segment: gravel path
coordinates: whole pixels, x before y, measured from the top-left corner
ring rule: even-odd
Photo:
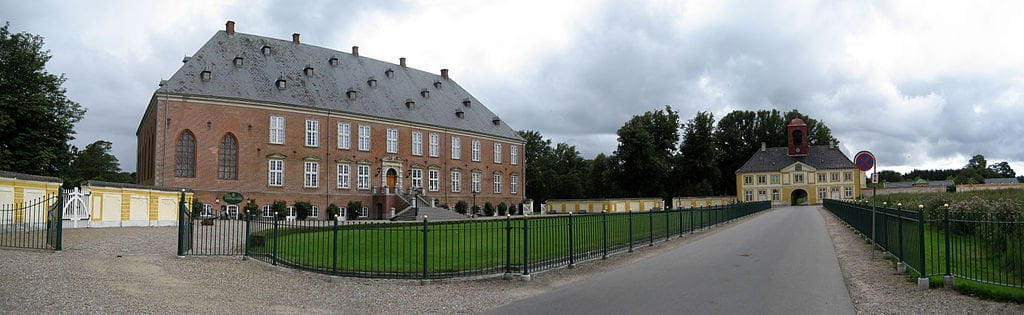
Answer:
[[[858,313],[867,314],[924,314],[928,313],[955,314],[1024,314],[1024,305],[987,301],[960,294],[952,290],[940,289],[921,290],[916,287],[916,282],[909,282],[905,275],[896,274],[894,265],[888,260],[884,259],[879,252],[872,256],[872,247],[833,215],[820,207],[819,211],[826,220],[846,282]]]
[[[73,313],[359,313],[476,313],[550,290],[649,258],[667,250],[680,247],[722,230],[733,224],[647,247],[639,247],[635,253],[610,256],[606,261],[582,263],[573,269],[560,269],[537,274],[531,282],[503,280],[499,278],[467,281],[445,281],[421,285],[417,281],[399,280],[378,280],[334,277],[275,267],[253,260],[243,260],[238,257],[175,257],[176,227],[78,229],[64,230],[64,252],[54,252],[0,249],[0,314]]]

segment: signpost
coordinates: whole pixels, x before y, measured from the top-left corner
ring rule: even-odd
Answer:
[[[875,243],[876,231],[876,198],[878,180],[875,156],[870,151],[860,151],[855,156],[855,164],[858,169],[865,172],[874,169],[872,175],[873,190],[872,201],[872,221],[871,238],[873,247],[878,248]]]

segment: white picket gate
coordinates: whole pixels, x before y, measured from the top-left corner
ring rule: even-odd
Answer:
[[[63,198],[63,219],[75,221],[78,220],[90,220],[89,201],[89,194],[83,193],[79,187],[76,187],[71,189],[61,189],[61,193]]]

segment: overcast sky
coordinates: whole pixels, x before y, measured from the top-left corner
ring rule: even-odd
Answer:
[[[406,56],[410,66],[435,73],[449,67],[453,78],[516,129],[536,129],[549,138],[575,145],[587,158],[616,149],[616,129],[633,115],[670,105],[686,120],[699,111],[711,111],[718,118],[735,109],[797,109],[828,124],[846,152],[873,150],[883,169],[942,168],[962,167],[971,154],[984,154],[991,163],[1008,160],[1019,173],[1024,170],[1024,2],[932,1],[617,1],[343,1],[309,1],[305,4],[264,1],[111,1],[0,1],[0,19],[10,21],[12,31],[43,35],[53,56],[48,71],[66,74],[69,97],[89,109],[76,131],[78,147],[100,139],[110,140],[123,169],[135,170],[136,127],[160,79],[170,77],[181,65],[181,58],[192,54],[229,20],[237,21],[236,31],[284,39],[301,32],[303,42],[345,51],[358,44],[362,55],[393,62]]]

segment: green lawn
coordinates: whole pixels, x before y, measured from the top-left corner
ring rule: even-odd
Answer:
[[[517,271],[527,258],[533,270],[555,263],[567,263],[570,251],[578,258],[601,256],[606,244],[609,250],[628,248],[630,237],[630,214],[591,215],[573,215],[571,248],[567,216],[551,217],[529,217],[527,241],[524,237],[524,221],[520,216],[511,220],[463,221],[452,223],[430,223],[427,235],[427,271],[432,274],[465,272],[470,273],[504,267],[509,262]],[[257,256],[274,253],[274,242],[279,259],[308,268],[339,273],[358,272],[405,274],[422,273],[424,266],[424,236],[422,223],[371,225],[343,225],[335,232],[330,222],[321,227],[287,228],[279,226],[276,239],[270,229],[255,233],[263,242],[250,247],[250,251]],[[724,209],[705,212],[703,219],[697,212],[665,212],[632,214],[632,238],[635,246],[642,246],[650,243],[653,234],[654,240],[664,239],[667,231],[670,235],[679,235],[681,223],[683,231],[721,221],[739,211]],[[524,248],[524,242],[528,242],[528,248]]]

